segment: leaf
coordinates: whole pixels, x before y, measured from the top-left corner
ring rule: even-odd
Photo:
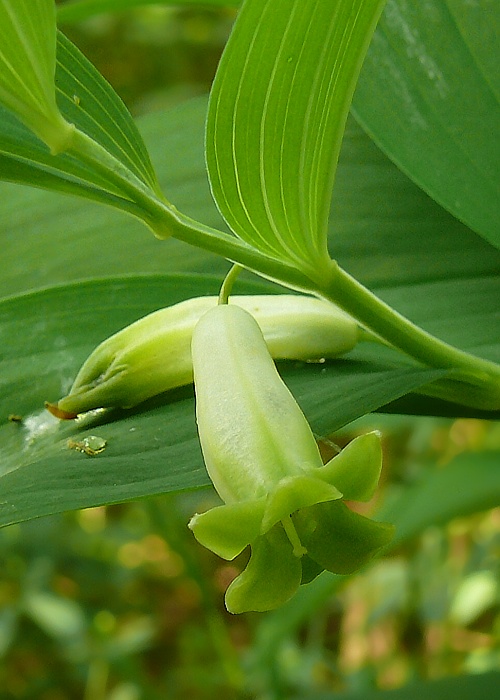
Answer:
[[[56,80],[58,102],[63,116],[97,142],[153,191],[159,191],[159,186],[145,146],[132,118],[117,95],[98,72],[69,40],[59,33],[58,40]],[[9,111],[0,108],[0,178],[39,187],[44,187],[77,195],[130,210],[132,205],[116,183],[73,157],[66,155],[53,156]]]
[[[499,361],[498,313],[500,253],[434,203],[392,164],[351,120],[344,141],[336,181],[330,226],[333,247],[337,258],[344,268],[412,320],[444,340],[488,359]],[[0,295],[13,295],[22,291],[77,280],[117,275],[162,273],[170,271],[208,271],[223,277],[228,268],[224,260],[174,240],[162,242],[146,235],[140,223],[130,220],[125,227],[122,217],[108,208],[100,208],[90,203],[3,184],[0,188],[0,233],[3,267],[0,277]],[[215,227],[222,225],[210,196],[203,160],[203,128],[206,108],[204,100],[196,100],[169,112],[152,115],[140,121],[144,138],[150,146],[162,184],[178,208],[193,217]],[[380,357],[381,349],[377,347],[371,356],[374,362]]]
[[[210,277],[179,275],[120,279],[76,284],[44,290],[0,302],[0,345],[3,349],[0,365],[0,524],[8,524],[55,512],[205,486],[208,482],[199,447],[195,424],[192,386],[169,393],[129,411],[116,410],[88,415],[81,420],[60,423],[43,409],[44,399],[55,400],[67,390],[81,363],[95,345],[113,332],[155,308],[192,296],[216,292],[220,282]],[[332,431],[354,418],[443,374],[439,371],[399,364],[395,352],[396,364],[372,366],[361,359],[315,365],[295,363],[281,365],[284,377],[317,432]],[[107,440],[106,449],[93,458],[70,447],[91,435]],[[7,420],[10,413],[22,415],[22,423]],[[262,291],[262,285],[246,284],[247,291]],[[349,401],[339,399],[352,393]]]
[[[327,0],[308,2],[301,0],[248,0],[241,9],[220,63],[210,96],[206,138],[207,164],[214,198],[225,220],[237,235],[267,254],[307,268],[317,275],[328,265],[327,226],[335,169],[350,101],[362,60],[383,4],[381,0]]]
[[[498,66],[498,43],[500,36],[500,5],[494,0],[481,0],[471,3],[466,0],[429,0],[417,3],[406,0],[389,0],[376,32],[363,67],[354,100],[355,115],[367,131],[399,167],[436,200],[457,217],[496,246],[500,246],[499,220],[500,216],[500,140],[496,137],[500,120],[500,86]]]
[[[289,699],[291,700],[313,700],[420,700],[424,698],[428,700],[469,700],[473,698],[481,698],[481,700],[496,700],[500,681],[500,672],[492,671],[487,673],[455,676],[424,682],[415,682],[398,689],[382,691],[370,691],[358,693],[309,693],[305,696],[294,696]]]
[[[183,6],[231,7],[236,7],[240,4],[240,0],[163,0],[159,2],[156,0],[69,0],[63,4],[58,6],[58,20],[62,23],[71,23],[81,21],[99,14],[110,12],[116,12],[137,7],[154,4],[158,4],[173,5],[178,7]]]
[[[418,483],[408,488],[394,504],[382,510],[379,517],[397,523],[393,546],[397,546],[420,534],[426,527],[443,525],[455,518],[465,516],[497,507],[500,502],[500,452],[467,453],[459,456],[449,465],[441,469],[431,468],[428,474]]]
[[[217,271],[222,277],[228,268],[227,261],[175,240],[161,242],[148,234],[143,225],[108,208],[97,206],[91,202],[0,182],[0,235],[2,243],[2,270],[0,276],[0,297],[29,290],[77,280],[138,273],[156,273],[180,271]],[[156,167],[162,175],[162,183],[176,205],[208,224],[221,222],[210,196],[203,156],[203,132],[206,113],[206,99],[191,102],[183,108],[153,115],[142,121],[142,131],[156,157]],[[40,250],[47,251],[40,266]]]
[[[56,33],[55,8],[53,0],[0,0],[0,101],[16,113],[21,120],[56,152],[62,148],[72,133],[71,127],[62,117],[56,104],[54,79],[56,58]]]

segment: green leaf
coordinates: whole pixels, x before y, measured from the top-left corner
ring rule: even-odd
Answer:
[[[119,98],[106,81],[69,40],[59,33],[58,38],[56,79],[58,104],[65,118],[94,140],[153,191],[159,191],[159,186],[145,146],[132,118]],[[0,108],[0,178],[77,195],[135,212],[131,202],[114,181],[71,156],[65,155],[54,156],[8,111]]]
[[[193,390],[191,386],[168,393],[129,411],[115,410],[90,414],[81,420],[60,423],[43,409],[44,399],[54,400],[66,392],[82,362],[96,344],[113,332],[153,309],[192,296],[216,292],[220,282],[210,277],[179,275],[120,279],[54,288],[0,302],[0,346],[3,350],[0,366],[0,470],[0,525],[61,511],[205,486],[208,482],[199,447],[194,416]],[[317,364],[295,363],[281,365],[282,374],[317,433],[329,433],[349,421],[439,376],[441,372],[396,363],[399,356],[395,354],[396,364],[372,366],[366,361]],[[78,443],[91,434],[107,441],[106,449],[94,457],[75,451],[68,442]],[[22,415],[22,423],[7,420],[10,414]],[[263,286],[246,284],[246,292],[261,290]],[[338,399],[353,393],[349,401]]]
[[[483,700],[496,700],[500,681],[500,672],[494,671],[488,673],[447,677],[432,681],[412,683],[399,689],[383,691],[371,691],[359,693],[309,693],[305,696],[293,696],[289,700],[331,700],[420,700],[424,698],[428,700],[469,700],[476,698]]]
[[[214,197],[225,220],[238,236],[268,254],[309,269],[316,277],[328,265],[327,228],[334,174],[346,118],[358,72],[383,4],[383,0],[323,0],[315,3],[298,0],[247,0],[239,14],[221,60],[210,98],[206,137],[207,163]]]
[[[0,277],[0,296],[11,295],[28,290],[83,279],[139,273],[155,273],[179,271],[213,271],[223,275],[228,268],[227,261],[175,240],[160,242],[148,234],[140,223],[106,207],[97,206],[88,201],[4,183],[0,183],[0,235],[2,243],[2,271]],[[179,207],[208,224],[218,225],[221,221],[209,192],[203,153],[203,132],[206,115],[206,99],[201,99],[169,112],[155,114],[142,121],[141,131],[156,157],[155,165],[162,176],[162,184]],[[43,264],[39,264],[40,250],[48,251]],[[77,240],[85,242],[81,248],[74,245]]]
[[[498,335],[498,311],[500,254],[441,208],[406,178],[351,120],[348,126],[338,169],[330,224],[338,258],[343,267],[412,320],[444,340],[488,359],[500,361],[500,345]],[[111,210],[80,201],[5,184],[0,186],[0,236],[4,266],[0,278],[0,295],[12,295],[25,290],[71,281],[111,275],[162,273],[166,271],[210,271],[223,277],[228,268],[225,261],[175,240],[166,243],[147,236],[139,223],[129,219],[125,227],[121,216]],[[221,223],[210,196],[203,160],[204,100],[196,100],[169,112],[152,115],[141,121],[141,130],[153,153],[162,184],[180,209],[209,225],[219,227]],[[378,363],[382,349],[374,347],[372,362]],[[343,399],[349,403],[356,392],[354,387]],[[416,410],[425,413],[427,407],[420,402]],[[359,370],[367,374],[370,370],[363,363]],[[83,248],[74,246],[76,240],[85,242]],[[412,410],[407,402],[403,410]]]
[[[240,5],[240,0],[159,0],[116,0],[69,0],[63,4],[58,6],[58,20],[62,23],[71,23],[83,20],[96,15],[108,12],[116,12],[147,5],[157,4],[173,5],[177,7],[183,6],[236,7]]]
[[[0,102],[15,112],[24,123],[56,152],[64,148],[67,141],[71,136],[72,128],[62,117],[56,104],[55,90],[56,36],[55,6],[53,0],[0,0]]]
[[[420,534],[429,525],[442,525],[457,517],[462,517],[498,506],[500,499],[500,452],[467,453],[459,456],[448,466],[438,469],[433,466],[421,481],[408,488],[394,504],[382,510],[380,517],[397,523],[396,532],[393,544],[397,546]]]
[[[500,84],[498,66],[498,43],[500,36],[500,5],[494,0],[481,0],[471,3],[466,0],[430,0],[424,4],[408,0],[389,0],[374,37],[361,73],[354,100],[355,114],[367,131],[399,167],[438,202],[493,244],[500,246],[499,220],[500,216],[500,140],[497,135],[500,118]]]

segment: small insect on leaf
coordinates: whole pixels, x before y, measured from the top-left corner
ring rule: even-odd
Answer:
[[[77,451],[88,455],[89,456],[95,456],[101,453],[106,449],[107,441],[100,437],[91,435],[80,441],[76,441],[72,439],[69,439],[67,444],[69,449],[73,449]]]
[[[8,417],[8,421],[14,423],[18,423],[18,424],[23,422],[23,418],[21,415],[15,414],[10,414]]]

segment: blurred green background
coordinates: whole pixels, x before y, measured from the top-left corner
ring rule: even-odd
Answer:
[[[0,531],[0,700],[134,700],[238,698],[312,698],[321,693],[399,688],[415,679],[435,679],[465,673],[481,673],[500,669],[500,508],[425,530],[423,536],[349,580],[325,576],[313,590],[305,589],[282,610],[268,614],[228,615],[223,606],[223,591],[244,564],[245,553],[233,563],[224,562],[196,544],[186,524],[193,512],[210,506],[214,498],[209,490],[116,506],[96,508],[12,526]],[[152,6],[116,14],[105,14],[62,29],[110,81],[134,115],[166,108],[208,90],[234,17],[234,11]],[[385,457],[382,489],[367,511],[392,498],[431,470],[444,468],[458,454],[500,448],[500,425],[474,420],[453,420],[375,415],[356,422],[334,438],[342,445],[362,430],[375,427],[382,431]]]

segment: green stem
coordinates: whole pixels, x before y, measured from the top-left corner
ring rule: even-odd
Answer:
[[[225,278],[221,287],[219,295],[218,304],[222,305],[228,303],[229,296],[231,293],[233,285],[235,281],[242,269],[241,265],[235,264],[231,268]]]
[[[331,274],[319,291],[321,295],[334,302],[372,331],[393,346],[427,366],[451,370],[450,378],[430,386],[426,393],[461,402],[468,405],[489,410],[496,410],[500,408],[500,366],[492,362],[473,356],[438,339],[417,326],[386,304],[332,261]]]
[[[238,263],[262,276],[297,290],[310,291],[314,286],[308,275],[282,260],[273,258],[259,251],[232,235],[202,224],[179,212],[176,207],[143,182],[123,164],[99,144],[80,130],[75,129],[72,141],[66,152],[70,155],[87,164],[102,175],[113,187],[112,194],[116,200],[116,189],[128,198],[123,200],[123,206],[117,201],[115,205],[136,216],[146,223],[157,237],[164,239],[172,236],[187,243],[223,257],[234,263]],[[316,276],[318,270],[310,270]]]

